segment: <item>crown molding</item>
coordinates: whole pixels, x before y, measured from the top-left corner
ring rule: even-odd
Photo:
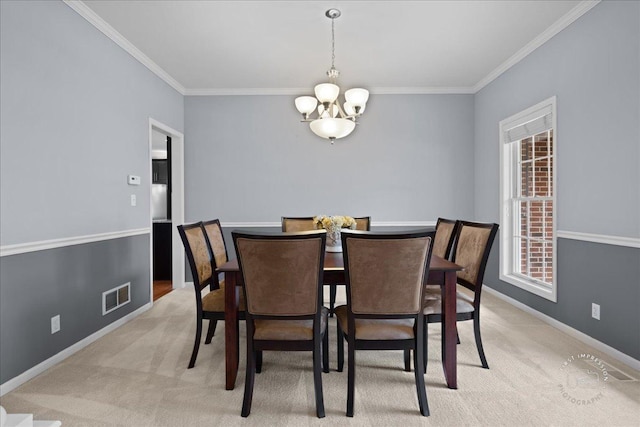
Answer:
[[[136,47],[116,30],[100,17],[82,1],[78,0],[63,0],[65,4],[76,12],[137,60],[145,66],[156,75],[181,94],[184,95],[186,90],[185,87],[172,77],[157,64]]]
[[[602,0],[585,0],[580,3],[565,15],[555,22],[542,33],[535,38],[517,52],[506,61],[492,71],[475,85],[472,93],[476,93],[523,59],[579,18],[598,4]]]
[[[195,89],[187,89],[142,52],[80,0],[62,0],[66,4],[160,78],[184,96],[249,96],[272,95],[297,95],[311,92],[310,88],[251,88],[223,89],[219,88]],[[475,94],[535,50],[598,4],[602,0],[584,0],[499,66],[492,71],[472,87],[387,87],[369,88],[370,93],[380,95],[447,94]]]
[[[253,88],[225,89],[185,89],[184,96],[252,96],[275,95],[299,96],[305,94],[310,94],[314,91],[311,86],[306,88]],[[473,87],[379,87],[368,89],[371,94],[380,95],[396,95],[429,94],[473,94]]]

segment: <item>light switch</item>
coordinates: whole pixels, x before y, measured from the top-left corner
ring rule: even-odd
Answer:
[[[136,206],[137,204],[137,198],[135,194],[133,194],[130,196],[131,206]]]

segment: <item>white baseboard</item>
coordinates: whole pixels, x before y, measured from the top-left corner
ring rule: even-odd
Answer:
[[[489,287],[485,283],[483,290],[528,313],[572,337],[604,353],[622,363],[636,370],[640,370],[640,361],[632,357],[573,328],[522,303]]]
[[[136,310],[108,325],[100,330],[81,340],[21,374],[11,379],[0,385],[0,396],[3,396],[26,382],[59,363],[90,344],[121,326],[151,308],[153,304],[149,302]]]

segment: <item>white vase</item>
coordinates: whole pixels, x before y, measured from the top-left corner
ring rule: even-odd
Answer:
[[[340,229],[336,231],[331,231],[327,230],[326,247],[326,252],[342,252],[341,236]]]

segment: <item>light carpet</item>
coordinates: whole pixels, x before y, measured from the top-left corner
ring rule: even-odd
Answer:
[[[175,290],[157,301],[153,308],[1,398],[0,403],[11,413],[33,413],[35,419],[60,419],[64,426],[318,426],[322,425],[367,426],[477,425],[496,426],[546,425],[563,426],[639,426],[640,420],[640,373],[489,294],[483,295],[482,326],[484,345],[490,369],[481,368],[474,341],[471,321],[459,322],[458,371],[458,390],[446,388],[440,357],[440,325],[429,325],[429,365],[425,379],[431,416],[426,418],[419,415],[413,373],[404,373],[402,353],[398,351],[357,351],[355,418],[346,418],[347,371],[336,373],[335,319],[330,321],[330,374],[322,374],[326,419],[316,419],[310,352],[264,353],[263,373],[256,375],[252,412],[247,420],[240,416],[244,384],[244,325],[241,321],[241,357],[236,389],[225,391],[224,342],[224,322],[220,322],[212,344],[201,346],[195,368],[187,369],[195,328],[195,307],[192,289]],[[587,354],[596,356],[606,363],[607,367],[587,363]],[[621,380],[608,373],[614,367],[632,379]]]

